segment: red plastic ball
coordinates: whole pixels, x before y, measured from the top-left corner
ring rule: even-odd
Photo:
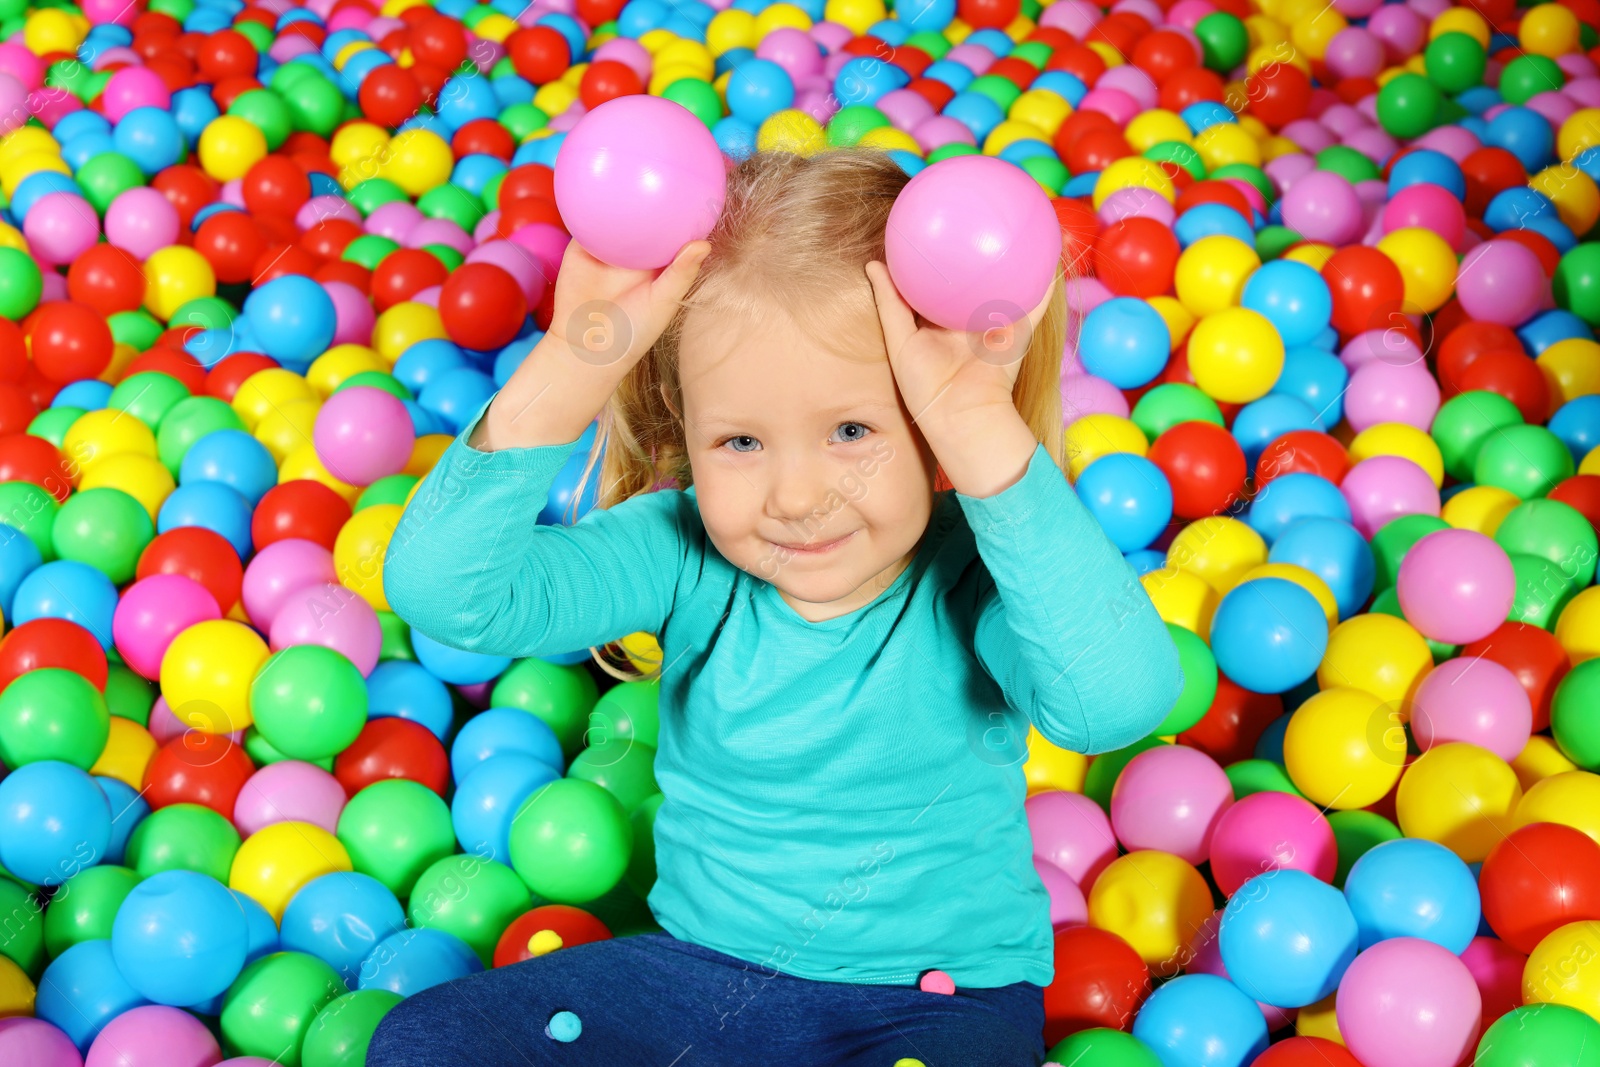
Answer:
[[[585,107],[591,110],[608,101],[624,96],[642,94],[645,89],[645,84],[633,68],[617,60],[603,60],[589,64],[580,80],[579,97]]]
[[[249,377],[262,370],[271,369],[280,365],[272,358],[259,353],[247,352],[238,352],[224,358],[207,372],[199,389],[194,390],[230,403],[239,389]]]
[[[1600,919],[1600,845],[1579,830],[1553,823],[1533,823],[1516,830],[1495,845],[1484,860],[1478,879],[1484,917],[1498,938],[1526,955],[1548,934],[1566,923]]]
[[[252,514],[252,541],[257,552],[278,540],[298,538],[315,542],[332,551],[340,531],[352,514],[350,504],[330,487],[307,478],[279,483],[264,494]]]
[[[154,810],[176,803],[197,804],[211,809],[231,822],[239,793],[256,768],[244,749],[227,736],[189,729],[161,745],[146,768],[143,783],[143,796]]]
[[[1484,354],[1494,351],[1521,352],[1521,342],[1511,329],[1503,325],[1483,322],[1469,321],[1448,331],[1438,346],[1436,357],[1436,372],[1441,385],[1447,389],[1464,374],[1471,364]]]
[[[560,948],[610,939],[613,935],[606,925],[588,912],[576,906],[560,904],[549,904],[534,908],[520,916],[507,926],[498,940],[493,958],[493,967],[503,967],[535,957],[529,946],[530,939],[542,931],[551,931],[561,939]]]
[[[468,121],[456,131],[451,142],[452,151],[458,158],[473,154],[487,155],[509,162],[514,154],[517,145],[509,130],[494,119],[481,118]]]
[[[1341,483],[1350,466],[1348,451],[1333,436],[1314,430],[1295,430],[1282,435],[1269,444],[1258,458],[1255,474],[1257,492],[1277,476],[1292,473],[1308,473],[1317,475],[1337,485]]]
[[[72,301],[93,309],[102,316],[136,310],[143,304],[147,282],[140,261],[130,253],[114,245],[101,243],[87,250],[71,264],[67,277],[68,295]]]
[[[1159,86],[1169,77],[1181,70],[1196,65],[1201,58],[1190,39],[1172,30],[1159,30],[1143,37],[1135,46],[1130,58],[1134,65],[1145,71]]]
[[[1217,692],[1208,710],[1197,724],[1177,736],[1179,743],[1198,749],[1224,766],[1253,757],[1256,744],[1269,725],[1283,715],[1283,705],[1280,695],[1256,693],[1244,689],[1219,673]]]
[[[1374,247],[1351,246],[1335,252],[1323,266],[1321,273],[1330,290],[1333,308],[1331,323],[1344,337],[1352,336],[1370,329],[1384,329],[1394,325],[1391,314],[1400,310],[1404,293],[1403,277],[1392,259]]]
[[[1311,101],[1312,85],[1310,78],[1297,67],[1288,63],[1269,63],[1246,78],[1246,90],[1250,112],[1274,131],[1306,115]]]
[[[443,796],[449,784],[449,760],[443,746],[430,730],[412,721],[392,716],[370,720],[353,743],[335,758],[334,774],[350,797],[373,783],[387,779],[400,778],[416,781]]]
[[[1130,1029],[1136,1012],[1152,990],[1150,971],[1133,947],[1114,933],[1087,926],[1072,926],[1054,934],[1054,978],[1044,991],[1045,1026],[1044,1039],[1050,1046],[1075,1033],[1091,1028]]]
[[[1222,102],[1227,96],[1226,86],[1221,76],[1207,67],[1193,66],[1174,73],[1159,85],[1158,102],[1161,108],[1179,113],[1194,103],[1205,101]]]
[[[10,320],[0,317],[0,382],[18,383],[22,381],[31,367],[24,334],[19,326]]]
[[[490,350],[502,347],[515,338],[528,314],[526,298],[516,280],[502,268],[489,263],[467,263],[451,273],[442,286],[438,302],[438,310],[445,329],[452,340],[468,349]]]
[[[958,0],[958,16],[967,24],[976,29],[991,28],[1002,29],[1014,22],[1020,12],[1020,0]]]
[[[65,501],[72,491],[72,477],[71,466],[61,451],[49,440],[29,433],[11,433],[0,437],[0,482],[21,481],[33,483],[51,493],[58,503]]]
[[[554,173],[552,168],[537,163],[529,163],[514,168],[507,172],[500,183],[498,205],[503,208],[518,199],[533,198],[554,202]]]
[[[618,17],[627,0],[577,0],[575,12],[581,20],[590,26],[599,26]]]
[[[1260,1056],[1253,1061],[1250,1067],[1362,1067],[1360,1061],[1344,1046],[1334,1041],[1323,1038],[1297,1035],[1272,1045]]]
[[[1529,423],[1543,423],[1552,412],[1549,386],[1542,370],[1536,362],[1519,351],[1496,350],[1483,353],[1453,379],[1441,381],[1442,391],[1447,398],[1466,391],[1483,390],[1501,395],[1516,405],[1524,420]]]
[[[53,301],[40,306],[31,319],[31,352],[35,367],[48,381],[63,384],[82,379],[98,377],[109,366],[113,352],[113,338],[104,317],[85,304],[69,301]]]
[[[1171,288],[1180,250],[1179,240],[1170,228],[1151,218],[1135,217],[1119,220],[1102,231],[1096,243],[1093,257],[1096,276],[1116,295],[1148,298],[1166,293]]]
[[[384,257],[372,274],[371,293],[375,309],[380,313],[397,304],[408,301],[417,293],[432,286],[443,286],[450,274],[442,261],[430,253],[419,249],[397,249]]]
[[[390,127],[398,126],[418,113],[423,103],[424,95],[421,87],[411,73],[395,64],[385,64],[374,69],[364,78],[358,90],[358,103],[364,115],[373,122]]]
[[[235,30],[225,29],[208,35],[206,42],[197,56],[199,70],[207,76],[207,80],[213,83],[226,77],[254,75],[259,63],[259,56],[250,38]]]
[[[497,232],[502,236],[508,237],[524,226],[543,223],[566,230],[554,201],[536,197],[524,197],[503,203],[500,220],[497,225]]]
[[[571,46],[560,32],[548,26],[535,26],[517,30],[508,36],[504,43],[513,68],[517,74],[537,86],[542,86],[560,77],[572,64]]]
[[[1546,498],[1565,503],[1581,513],[1600,534],[1600,475],[1580,474],[1568,478],[1557,484]]]
[[[464,27],[454,19],[439,14],[422,20],[412,28],[410,35],[410,47],[415,60],[432,64],[451,70],[456,69],[468,56],[468,43]]]
[[[50,667],[66,669],[78,674],[104,692],[108,675],[106,654],[90,630],[68,620],[50,617],[25,621],[0,639],[0,691],[27,671]]]
[[[1073,42],[1057,48],[1046,62],[1046,70],[1059,70],[1072,74],[1085,84],[1091,86],[1107,68],[1105,61],[1100,55],[1083,43]]]
[[[1147,457],[1165,474],[1172,488],[1175,516],[1191,520],[1224,513],[1240,497],[1246,481],[1246,461],[1239,443],[1226,429],[1209,422],[1189,421],[1169,427],[1152,444]]]
[[[1481,218],[1490,201],[1501,191],[1526,184],[1529,176],[1518,158],[1506,149],[1497,147],[1484,147],[1471,152],[1459,162],[1466,181],[1465,207],[1470,217]]]
[[[1135,154],[1121,132],[1114,129],[1098,129],[1088,131],[1074,138],[1062,160],[1073,173],[1097,172],[1105,169],[1118,160],[1129,157]]]
[[[210,263],[218,281],[227,284],[238,284],[249,280],[254,265],[266,248],[266,242],[256,221],[251,215],[237,211],[224,211],[209,216],[194,234],[193,247]]]
[[[239,600],[242,585],[243,567],[233,546],[221,535],[203,526],[174,527],[158,535],[147,545],[138,562],[136,576],[140,579],[156,574],[179,574],[190,578],[207,588],[225,616]]]
[[[279,243],[270,245],[261,254],[251,268],[251,283],[257,287],[283,276],[293,274],[311,277],[321,265],[317,258],[296,244]]]
[[[310,198],[310,182],[305,172],[291,160],[279,155],[270,155],[253,164],[241,181],[241,193],[250,212],[260,215],[271,214],[292,217]]]
[[[1556,689],[1572,666],[1566,651],[1552,633],[1527,623],[1507,621],[1483,639],[1462,647],[1460,655],[1469,658],[1481,657],[1499,664],[1512,672],[1528,695],[1533,711],[1532,729],[1535,734],[1549,727],[1551,701]]]

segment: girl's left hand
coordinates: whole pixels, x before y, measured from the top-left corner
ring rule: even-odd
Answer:
[[[993,325],[981,330],[961,331],[948,329],[920,320],[895,287],[883,262],[871,261],[865,268],[873,290],[889,359],[896,383],[914,422],[935,421],[980,408],[1012,403],[1012,394],[1027,348],[1057,286],[1054,281],[1038,304],[1020,320],[1009,324],[996,312]]]

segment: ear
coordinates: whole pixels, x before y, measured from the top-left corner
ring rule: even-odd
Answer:
[[[681,421],[682,415],[675,406],[664,382],[657,384],[664,403],[673,416]]]

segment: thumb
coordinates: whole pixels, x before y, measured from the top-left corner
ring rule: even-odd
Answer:
[[[652,287],[652,295],[659,300],[676,301],[682,298],[692,284],[698,273],[701,264],[711,251],[710,242],[703,240],[687,243],[679,252],[675,258],[663,271]]]

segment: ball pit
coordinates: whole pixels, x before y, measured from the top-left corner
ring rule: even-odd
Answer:
[[[1150,739],[1087,760],[1030,737],[1026,806],[1057,962],[1044,1002],[1051,1063],[1557,1067],[1600,1037],[1600,650],[1600,5],[1280,0],[974,0],[899,6],[868,0],[496,0],[64,0],[0,12],[0,908],[0,1061],[59,1067],[354,1065],[395,1003],[450,978],[654,926],[648,911],[657,712],[650,687],[601,688],[583,653],[523,662],[456,652],[407,629],[383,595],[384,555],[410,491],[551,323],[555,275],[571,237],[606,263],[653,271],[716,223],[727,168],[753,151],[885,151],[912,179],[886,233],[886,265],[914,309],[944,328],[987,329],[1021,318],[1064,264],[1072,329],[1061,380],[1071,481],[1173,631],[1186,679],[1182,697]],[[537,521],[567,523],[594,505],[569,470]],[[559,1011],[544,1032],[582,1047],[586,1019]]]

